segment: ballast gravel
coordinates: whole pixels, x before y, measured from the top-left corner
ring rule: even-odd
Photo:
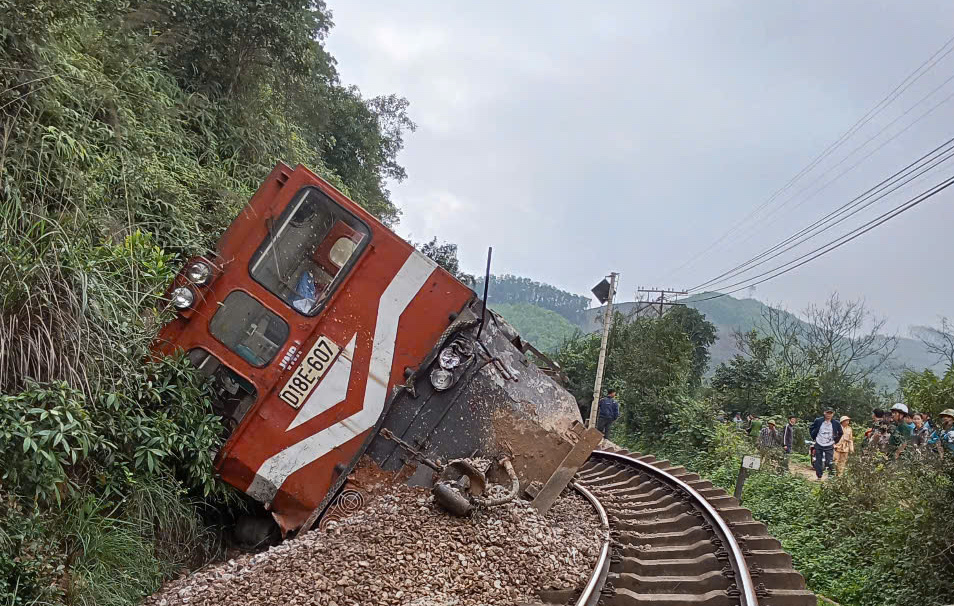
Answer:
[[[364,604],[419,606],[506,606],[533,601],[539,590],[581,588],[589,578],[606,535],[591,505],[576,493],[567,491],[544,517],[539,515],[526,501],[517,500],[499,507],[475,510],[469,518],[454,518],[437,507],[428,491],[396,484],[349,517],[258,554],[242,556],[170,583],[144,602],[144,606],[232,606],[338,606]]]

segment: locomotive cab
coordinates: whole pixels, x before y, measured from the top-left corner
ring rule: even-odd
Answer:
[[[476,444],[488,448],[491,418],[502,405],[516,415],[526,414],[527,399],[547,399],[538,407],[555,411],[555,425],[566,426],[580,417],[572,397],[541,374],[547,388],[525,380],[526,394],[517,394],[511,384],[534,374],[524,365],[513,366],[522,355],[502,318],[483,312],[475,293],[308,169],[277,166],[221,238],[213,255],[189,261],[170,287],[169,296],[178,313],[160,332],[154,348],[162,355],[184,350],[195,367],[210,379],[215,400],[213,406],[230,432],[214,463],[221,478],[264,504],[285,532],[299,527],[311,513],[324,509],[365,451],[381,463],[397,464],[393,444],[372,444],[383,425],[397,435],[426,444],[439,456],[455,456]],[[476,393],[479,376],[490,382]],[[484,337],[477,341],[485,316]]]

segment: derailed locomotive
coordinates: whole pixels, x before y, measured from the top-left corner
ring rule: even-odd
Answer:
[[[188,261],[167,292],[178,315],[161,330],[154,349],[162,355],[184,350],[193,364],[212,381],[215,411],[224,418],[229,436],[214,460],[220,478],[261,502],[286,534],[328,506],[363,454],[385,469],[398,469],[408,463],[398,440],[419,450],[420,455],[444,460],[500,451],[532,457],[542,431],[557,435],[582,420],[575,399],[527,356],[531,348],[500,316],[485,308],[478,295],[307,168],[278,165],[220,239],[213,254]],[[526,465],[521,480],[537,479]]]

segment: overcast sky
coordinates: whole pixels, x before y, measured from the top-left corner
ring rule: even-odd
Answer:
[[[358,85],[367,96],[396,93],[409,99],[418,131],[409,135],[400,159],[407,169],[408,180],[392,186],[393,197],[404,213],[398,231],[418,242],[435,236],[459,244],[463,268],[481,274],[487,246],[494,246],[494,272],[526,276],[583,294],[612,269],[621,273],[620,297],[632,301],[637,284],[691,288],[741,263],[871,187],[954,135],[954,100],[938,104],[954,92],[954,52],[942,60],[832,154],[718,246],[708,247],[761,205],[954,35],[954,2],[801,1],[693,2],[686,1],[520,2],[328,1],[336,22],[328,42],[344,82]],[[954,315],[954,287],[949,261],[954,255],[954,186],[885,225],[810,264],[757,287],[754,297],[798,310],[836,290],[846,297],[862,297],[901,330],[914,323],[932,323],[939,314]],[[954,173],[954,160],[804,246],[803,253],[870,219]],[[759,267],[757,274],[791,258],[791,254]],[[885,143],[933,107],[937,108],[892,141]]]

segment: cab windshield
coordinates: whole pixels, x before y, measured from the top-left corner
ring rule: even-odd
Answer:
[[[367,243],[370,233],[366,225],[334,202],[317,188],[306,188],[297,195],[277,220],[267,220],[268,234],[252,258],[249,269],[252,278],[300,313],[307,316],[315,315]]]

